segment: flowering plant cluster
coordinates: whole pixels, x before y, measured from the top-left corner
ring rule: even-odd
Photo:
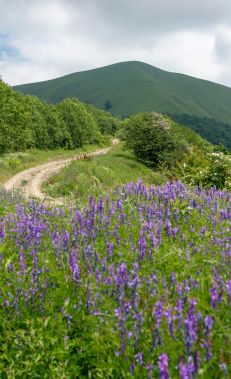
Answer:
[[[179,182],[162,186],[147,187],[140,181],[116,188],[111,197],[95,199],[91,196],[85,209],[46,209],[43,205],[32,202],[17,205],[7,194],[1,194],[2,202],[11,204],[11,210],[0,217],[0,370],[2,377],[85,378],[179,378],[183,379],[206,378],[228,378],[231,374],[230,360],[231,258],[230,224],[231,214],[230,209],[231,199],[230,192],[213,189],[205,190],[199,187],[193,189]]]
[[[206,188],[209,188],[215,186],[220,189],[224,189],[225,188],[230,191],[231,189],[231,155],[220,152],[215,152],[204,154],[196,150],[185,156],[183,163],[177,165],[180,170],[180,174],[183,180],[193,185],[201,185]]]

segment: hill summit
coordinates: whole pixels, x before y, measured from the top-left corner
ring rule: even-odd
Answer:
[[[136,113],[142,111],[156,111],[161,113],[180,114],[186,113],[201,117],[205,117],[214,118],[224,122],[231,123],[231,88],[204,80],[198,79],[185,75],[176,73],[168,72],[139,61],[128,61],[114,64],[99,68],[70,74],[59,78],[41,82],[21,85],[14,87],[19,91],[26,94],[32,94],[44,99],[55,103],[67,97],[76,97],[82,101],[90,103],[100,108],[104,108],[106,106],[111,113],[119,115],[127,115]]]

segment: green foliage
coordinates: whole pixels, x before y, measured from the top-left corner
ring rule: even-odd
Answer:
[[[132,150],[136,157],[152,167],[156,167],[162,164],[169,166],[173,165],[176,160],[180,160],[187,149],[187,144],[181,137],[181,129],[175,125],[173,126],[170,120],[162,115],[152,112],[154,113],[140,113],[124,121],[124,127],[122,133],[122,137],[125,141],[126,147],[131,150]]]
[[[187,114],[173,114],[169,116],[173,119],[180,124],[189,126],[193,130],[198,133],[204,138],[214,144],[221,144],[231,150],[231,124],[225,123],[211,118],[203,117],[199,117]]]
[[[87,109],[93,116],[102,134],[106,135],[104,134],[114,135],[116,131],[120,128],[121,124],[121,120],[120,119],[113,116],[111,114],[100,109],[98,109],[89,104],[86,104]]]
[[[153,172],[152,170],[146,167],[141,163],[136,160],[134,156],[127,152],[119,145],[117,145],[106,155],[92,157],[90,160],[74,161],[59,172],[51,177],[49,179],[44,185],[44,190],[48,196],[55,197],[64,197],[69,196],[80,204],[86,204],[91,194],[97,197],[108,194],[116,184],[134,182],[141,178],[143,179],[145,183],[160,184],[164,183],[166,179],[163,174]]]
[[[57,105],[57,109],[66,125],[68,125],[69,133],[70,133],[74,148],[75,147],[80,147],[86,144],[91,143],[95,144],[100,142],[100,134],[96,123],[91,113],[88,112],[86,107],[80,102],[76,99],[67,99]]]
[[[117,127],[118,121],[105,112],[99,112],[93,108],[83,104],[75,99],[68,99],[55,106],[42,101],[34,96],[24,96],[16,92],[0,80],[0,154],[17,151],[22,151],[33,148],[42,149],[56,149],[60,148],[69,149],[80,147],[87,144],[99,144],[108,143],[109,139],[101,134],[112,134]]]
[[[208,188],[215,186],[218,189],[223,189],[225,188],[229,190],[231,189],[231,155],[220,152],[212,152],[205,154],[200,150],[195,148],[189,154],[185,156],[183,161],[179,163],[173,171],[175,171],[176,176],[180,176],[184,181],[193,185],[199,185]]]

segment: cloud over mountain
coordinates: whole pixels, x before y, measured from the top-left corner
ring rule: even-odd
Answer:
[[[199,0],[188,2],[181,0],[142,0],[120,0],[116,1],[104,0],[41,0],[34,1],[0,0],[1,13],[0,56],[0,73],[4,80],[12,84],[17,84],[48,79],[71,72],[88,69],[120,61],[131,60],[140,60],[167,70],[180,72],[222,83],[231,86],[230,62],[231,40],[231,2],[227,0]]]

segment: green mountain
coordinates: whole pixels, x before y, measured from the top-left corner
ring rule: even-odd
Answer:
[[[68,97],[76,97],[84,102],[92,104],[99,108],[104,108],[115,115],[126,116],[143,111],[153,111],[175,115],[183,115],[187,114],[199,118],[196,128],[192,122],[186,124],[213,143],[221,143],[230,149],[231,145],[231,88],[204,80],[181,74],[168,72],[138,61],[119,63],[91,70],[70,74],[59,78],[41,82],[15,86],[16,90],[25,94],[33,94],[44,100],[56,103]]]
[[[204,117],[209,117],[226,122],[231,123],[231,88],[203,80],[180,74],[173,73],[162,70],[141,62],[132,61],[119,63],[96,69],[71,74],[55,79],[42,82],[22,85],[15,87],[17,90],[26,94],[33,94],[41,98],[55,103],[67,97],[77,97],[82,101],[91,103],[102,109],[106,101],[110,101],[112,108],[110,109],[111,113],[121,115],[127,115],[136,113],[142,111],[156,111],[162,113],[186,113]]]

